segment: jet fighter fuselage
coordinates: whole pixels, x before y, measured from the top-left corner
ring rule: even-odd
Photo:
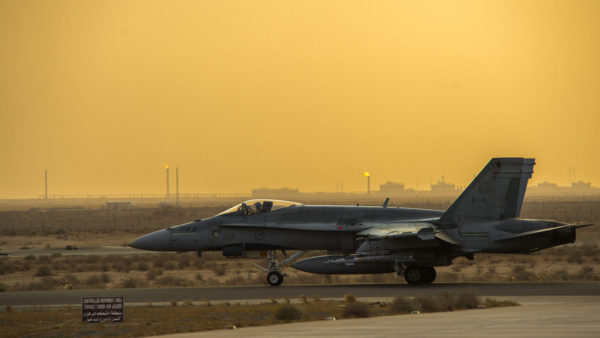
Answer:
[[[575,242],[576,228],[586,225],[573,225],[547,220],[518,219],[528,179],[533,172],[534,160],[522,158],[493,158],[447,211],[387,207],[387,200],[382,207],[364,206],[335,206],[307,205],[287,201],[263,199],[246,201],[215,216],[172,227],[143,236],[128,244],[132,247],[145,250],[170,251],[222,251],[224,256],[233,257],[249,256],[258,251],[266,251],[269,264],[267,281],[272,285],[280,285],[284,275],[279,267],[298,257],[291,257],[280,264],[275,259],[274,250],[300,250],[299,255],[308,250],[327,250],[329,255],[304,259],[291,265],[297,269],[314,273],[337,274],[398,272],[411,284],[430,284],[435,278],[435,266],[451,265],[454,258],[461,256],[472,258],[474,254],[486,252],[503,253],[527,253],[562,244]]]

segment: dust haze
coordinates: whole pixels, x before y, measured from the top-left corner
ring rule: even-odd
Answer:
[[[361,191],[365,184],[362,172],[369,171],[373,187],[389,181],[402,182],[407,188],[422,189],[444,175],[447,180],[463,187],[491,156],[534,156],[538,164],[530,186],[547,180],[565,186],[574,178],[599,185],[600,110],[600,21],[596,20],[600,5],[597,1],[453,1],[404,2],[390,1],[177,1],[6,1],[0,4],[0,198],[36,197],[44,193],[44,169],[49,171],[49,189],[52,194],[164,193],[164,164],[180,168],[182,193],[246,193],[257,187],[292,187],[305,191]]]

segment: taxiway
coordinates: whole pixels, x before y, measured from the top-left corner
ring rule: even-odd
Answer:
[[[482,296],[500,296],[504,297],[515,296],[600,296],[600,282],[514,282],[512,283],[436,283],[429,286],[416,287],[403,284],[350,284],[328,285],[283,285],[279,287],[261,286],[203,287],[173,288],[146,288],[124,289],[80,290],[62,290],[7,292],[0,293],[0,305],[22,306],[41,305],[69,305],[80,304],[82,297],[123,296],[126,303],[169,302],[173,300],[181,301],[186,300],[197,301],[266,300],[272,298],[293,298],[303,295],[309,297],[332,298],[339,298],[346,294],[352,294],[357,297],[386,297],[409,296],[428,294],[436,294],[442,292],[456,292],[463,289],[471,289]]]

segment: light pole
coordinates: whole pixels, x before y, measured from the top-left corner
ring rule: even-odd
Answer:
[[[370,194],[370,175],[366,170],[364,173],[363,171],[363,176],[367,178],[367,194]]]
[[[45,199],[48,200],[48,172],[45,168],[44,173],[44,174],[45,180],[44,178],[45,186]]]
[[[179,208],[179,170],[177,166],[176,169],[176,207]]]
[[[166,197],[168,198],[170,197],[170,193],[169,176],[169,168],[168,164],[164,164],[164,166],[166,169]]]

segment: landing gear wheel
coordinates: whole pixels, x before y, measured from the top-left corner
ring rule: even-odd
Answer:
[[[424,277],[423,274],[423,269],[419,266],[408,266],[404,271],[404,277],[407,283],[411,285],[417,285],[421,284]]]
[[[427,266],[423,266],[422,269],[423,280],[422,280],[421,284],[430,284],[435,280],[436,276],[436,271],[434,267]]]
[[[404,271],[404,277],[407,283],[411,285],[420,285],[431,284],[435,280],[436,276],[436,272],[434,267],[428,266],[413,266],[415,265],[407,267]]]
[[[280,272],[276,271],[270,271],[267,276],[267,282],[272,286],[278,286],[282,283],[284,278],[282,274]]]

